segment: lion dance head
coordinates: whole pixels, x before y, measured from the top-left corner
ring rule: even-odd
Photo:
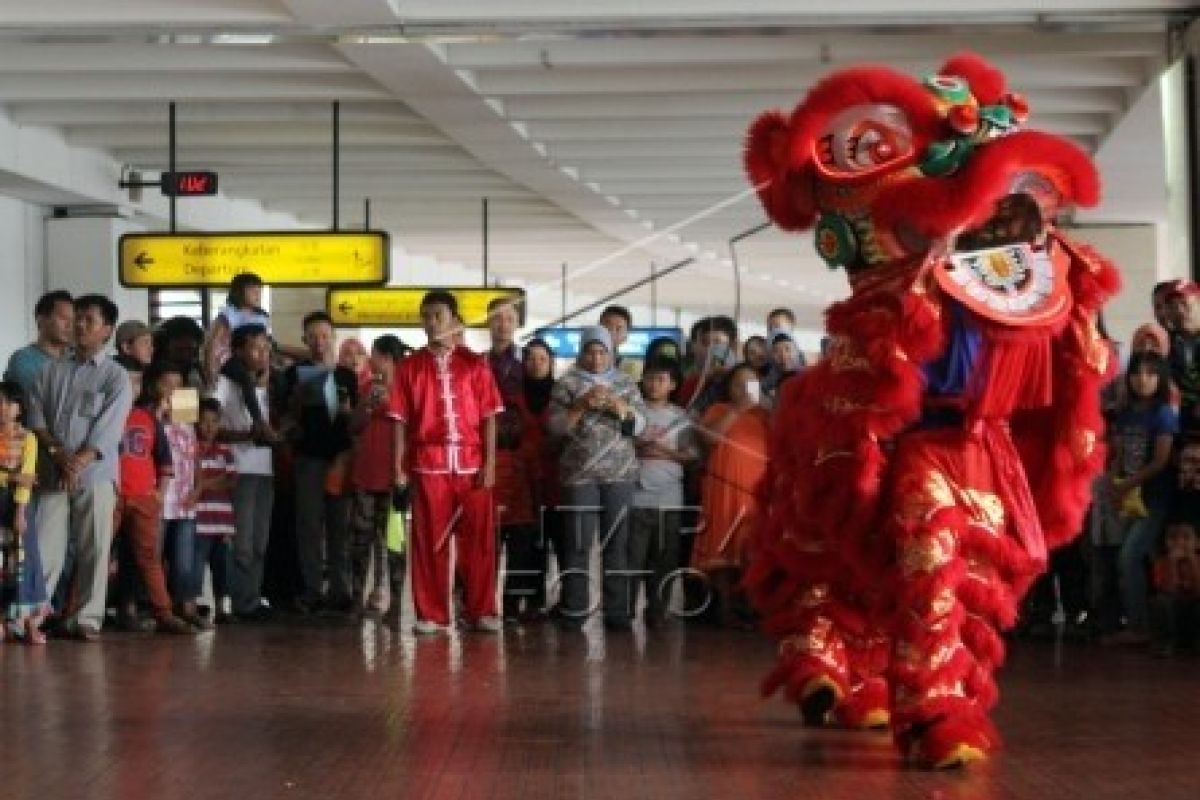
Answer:
[[[799,231],[815,227],[816,250],[831,268],[845,268],[853,286],[879,268],[1016,243],[1037,245],[1057,215],[1069,205],[1093,206],[1099,198],[1099,179],[1091,160],[1079,147],[1059,136],[1023,129],[1029,110],[1025,98],[1008,90],[1003,74],[980,57],[969,53],[950,58],[938,72],[917,80],[882,66],[855,67],[834,73],[818,83],[789,115],[774,110],[761,115],[749,129],[744,165],[768,216],[784,230]]]

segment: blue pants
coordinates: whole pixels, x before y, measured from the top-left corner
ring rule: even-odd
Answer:
[[[173,601],[177,604],[190,602],[195,598],[192,594],[193,574],[196,570],[195,561],[195,519],[170,519],[164,521],[163,533],[164,537],[164,552],[168,565],[168,588]]]
[[[40,617],[46,613],[48,600],[42,568],[35,523],[35,499],[25,507],[26,521],[26,531],[19,544],[14,540],[0,557],[5,583],[0,588],[0,596],[3,600],[0,610],[0,617],[16,623],[30,617]],[[0,523],[11,530],[14,521],[9,517],[16,512],[11,491],[5,488],[0,493]]]
[[[1118,569],[1123,609],[1129,629],[1139,632],[1146,632],[1149,624],[1149,589],[1147,576],[1150,558],[1164,527],[1165,509],[1150,507],[1148,517],[1128,521],[1124,538],[1118,557]]]

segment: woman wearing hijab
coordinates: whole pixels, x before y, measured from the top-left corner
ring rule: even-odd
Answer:
[[[559,471],[567,513],[567,522],[559,621],[567,629],[581,629],[590,610],[588,570],[591,548],[599,533],[603,551],[603,609],[605,626],[612,630],[628,630],[632,622],[631,584],[627,575],[628,547],[628,513],[639,468],[633,439],[645,426],[645,411],[638,388],[632,379],[613,368],[613,345],[607,329],[593,325],[582,330],[578,361],[554,387],[551,397],[549,430],[564,441]]]
[[[555,385],[554,372],[555,354],[542,338],[533,338],[522,348],[523,385],[518,409],[522,422],[521,458],[529,466],[528,473],[534,517],[533,535],[526,541],[508,541],[504,610],[506,621],[530,622],[539,619],[546,604],[546,577],[549,548],[553,547],[561,566],[563,560],[562,539],[562,515],[558,508],[561,502],[558,470],[560,453],[557,441],[549,435],[547,428],[551,407],[551,395]]]
[[[346,338],[341,344],[338,353],[338,365],[347,369],[354,373],[359,381],[360,389],[369,386],[372,379],[372,370],[369,360],[370,355],[362,341],[355,337]]]

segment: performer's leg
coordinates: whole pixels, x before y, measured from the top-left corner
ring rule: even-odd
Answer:
[[[960,538],[965,531],[964,517],[955,507],[938,511],[925,523],[903,532],[897,544],[901,575],[891,674],[893,686],[893,727],[899,747],[914,760],[931,767],[952,766],[983,757],[996,740],[985,712],[971,695],[987,688],[991,672],[977,661],[963,642],[966,609],[957,596],[959,587],[966,577],[966,561],[961,557]]]
[[[449,601],[450,589],[449,562],[449,534],[454,524],[455,506],[452,476],[419,474],[413,476],[413,527],[410,552],[412,568],[412,589],[416,620],[445,626],[450,623]]]
[[[798,704],[806,723],[812,725],[825,724],[831,711],[851,693],[851,678],[845,648],[837,618],[838,610],[831,600],[829,583],[812,584],[803,591],[792,613],[787,615],[774,615],[764,620],[769,633],[772,627],[779,626],[789,632],[780,641],[777,665],[762,684],[763,694],[767,696],[783,686],[788,700]]]
[[[850,728],[885,728],[890,721],[889,700],[889,691],[886,674],[890,653],[890,639],[885,630],[868,622],[864,630],[857,632],[844,631],[842,636],[846,654],[849,692],[834,711],[833,717],[839,725]]]
[[[464,601],[466,618],[471,623],[477,623],[485,618],[497,616],[496,596],[497,592],[496,535],[492,490],[476,488],[473,474],[455,477],[456,504],[460,507],[458,524],[454,527],[458,534],[456,554],[457,572],[461,575],[465,589]]]

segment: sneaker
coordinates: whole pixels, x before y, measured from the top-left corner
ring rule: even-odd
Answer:
[[[76,624],[71,630],[72,639],[73,638],[81,642],[90,643],[98,642],[101,639],[99,629],[89,624],[84,623]]]
[[[137,633],[149,633],[155,631],[155,624],[153,620],[142,617],[134,613],[126,611],[119,611],[116,620],[116,626],[118,630],[126,632]]]
[[[1150,644],[1150,638],[1148,634],[1130,629],[1125,629],[1101,638],[1102,645],[1119,647],[1128,646],[1141,646]]]
[[[443,625],[427,620],[418,619],[414,625],[413,630],[415,634],[422,635],[435,635],[448,634],[450,630],[449,625]]]
[[[386,590],[376,589],[371,592],[367,601],[367,605],[370,610],[381,613],[387,609],[388,605],[388,596]]]
[[[302,615],[309,615],[317,613],[323,608],[323,598],[318,595],[309,595],[305,594],[295,598],[294,605],[297,612]]]
[[[552,619],[554,623],[560,630],[567,632],[577,632],[583,629],[587,621],[587,617],[570,615],[564,613],[560,613]]]
[[[212,621],[196,612],[182,612],[178,617],[199,631],[210,631],[215,629],[215,623]]]
[[[157,620],[156,629],[158,633],[177,635],[191,635],[196,633],[197,631],[194,627],[182,618],[172,614],[161,617]]]
[[[339,616],[351,614],[356,608],[356,604],[353,598],[348,596],[330,597],[320,606],[320,614],[327,616]]]
[[[485,633],[497,633],[502,630],[503,624],[500,618],[496,616],[485,616],[474,622],[470,629],[474,631]]]
[[[273,615],[272,611],[268,606],[260,604],[251,610],[244,613],[240,613],[236,614],[236,621],[255,623],[269,622]]]

